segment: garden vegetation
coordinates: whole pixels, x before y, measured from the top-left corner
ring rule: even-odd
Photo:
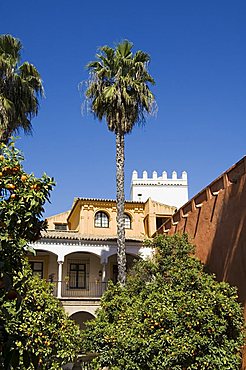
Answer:
[[[104,295],[96,319],[88,323],[83,342],[87,351],[97,352],[98,356],[95,360],[95,369],[108,366],[111,370],[206,370],[233,370],[240,369],[241,359],[241,346],[243,342],[243,321],[242,308],[238,301],[236,289],[224,282],[217,282],[214,276],[205,272],[204,267],[199,260],[194,257],[194,247],[189,243],[186,235],[181,236],[176,235],[171,237],[159,236],[152,241],[148,241],[147,245],[153,247],[155,251],[152,259],[137,262],[128,278],[125,286],[117,285],[111,285]]]

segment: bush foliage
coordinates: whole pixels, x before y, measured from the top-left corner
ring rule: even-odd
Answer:
[[[18,274],[18,277],[14,279],[14,286],[16,281],[23,281],[18,293],[23,297],[20,308],[17,312],[14,300],[7,300],[2,307],[2,311],[7,310],[8,314],[5,318],[5,326],[11,346],[6,352],[11,358],[11,368],[21,370],[27,369],[30,370],[38,369],[47,370],[61,369],[62,365],[73,361],[76,357],[81,346],[81,341],[80,329],[73,321],[68,319],[68,317],[60,303],[52,294],[53,289],[52,284],[48,284],[37,276],[33,278],[28,263],[26,262],[23,272]]]
[[[80,331],[73,321],[69,320],[59,302],[52,294],[52,288],[45,281],[33,277],[29,266],[26,260],[27,252],[33,251],[29,244],[41,237],[41,231],[46,229],[46,223],[42,218],[44,204],[48,199],[54,183],[53,179],[44,174],[41,178],[37,178],[32,174],[27,174],[22,167],[23,156],[15,147],[14,143],[10,141],[9,145],[1,144],[0,149],[0,367],[7,370],[12,369],[27,370],[36,369],[61,369],[61,365],[67,363],[78,353],[80,345]]]
[[[243,319],[241,306],[237,301],[237,294],[236,289],[223,282],[218,283],[214,277],[204,272],[203,266],[193,255],[194,250],[187,237],[176,235],[172,237],[159,236],[146,244],[155,248],[155,254],[151,260],[137,262],[124,287],[117,285],[111,285],[102,298],[101,306],[96,319],[88,323],[84,338],[85,349],[90,352],[97,352],[98,356],[95,360],[95,368],[107,366],[112,370],[148,370],[152,369],[179,370],[201,370],[205,369],[222,370],[235,370],[240,368],[241,356],[240,349],[243,339]]]

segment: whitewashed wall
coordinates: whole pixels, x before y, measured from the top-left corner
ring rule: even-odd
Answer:
[[[145,202],[149,198],[150,198],[161,203],[179,208],[183,205],[188,201],[188,183],[187,174],[184,170],[181,176],[182,177],[178,178],[176,170],[172,172],[172,177],[168,178],[166,170],[161,174],[163,175],[158,177],[156,170],[152,173],[152,177],[148,177],[147,171],[143,171],[142,177],[139,177],[137,171],[133,171],[132,177],[131,188],[131,200],[136,201],[140,201]]]

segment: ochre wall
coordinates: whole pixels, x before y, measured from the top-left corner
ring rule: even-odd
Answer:
[[[55,229],[55,223],[65,223],[67,222],[67,218],[70,212],[71,211],[68,211],[57,214],[53,216],[46,218],[48,225],[48,229],[53,230]]]
[[[167,217],[169,218],[175,212],[176,208],[173,206],[165,205],[149,198],[145,203],[144,208],[144,216],[147,221],[147,230],[145,230],[145,233],[147,237],[151,237],[156,231],[156,217],[158,216],[163,217]]]
[[[70,224],[70,229],[74,230],[76,225],[76,230],[80,233],[84,235],[103,236],[101,235],[108,236],[116,235],[117,231],[117,225],[116,218],[117,214],[115,201],[99,200],[92,200],[87,199],[83,200],[79,200],[76,204],[69,216],[68,220]],[[143,222],[144,216],[144,203],[125,202],[125,212],[130,216],[132,225],[131,229],[126,229],[126,237],[132,237],[139,238],[139,235],[144,235],[144,226]],[[109,227],[105,228],[95,227],[94,221],[95,215],[99,211],[105,212],[109,218]],[[78,221],[74,222],[75,217]]]
[[[68,230],[77,232],[85,236],[116,236],[117,232],[117,218],[116,201],[112,200],[92,199],[77,199],[72,208],[72,210],[47,218],[49,230],[55,230],[55,223],[68,223]],[[131,217],[131,228],[126,230],[126,238],[131,238],[144,239],[145,236],[150,237],[156,230],[156,216],[170,217],[174,212],[176,208],[171,206],[164,205],[155,201],[153,201],[149,198],[145,203],[141,202],[125,201],[125,212]],[[109,228],[101,228],[95,227],[94,221],[95,215],[99,211],[103,211],[109,216]],[[145,218],[148,222],[148,225],[144,222]]]
[[[198,194],[173,215],[174,216],[158,230],[158,233],[166,233],[170,235],[174,234],[175,232],[182,233],[186,232],[189,236],[191,241],[196,247],[196,254],[198,258],[208,266],[209,271],[215,273],[218,280],[222,281],[226,281],[238,288],[239,300],[244,304],[245,319],[246,317],[246,210],[246,156],[237,163]],[[244,364],[243,369],[246,369],[246,356],[244,356]]]

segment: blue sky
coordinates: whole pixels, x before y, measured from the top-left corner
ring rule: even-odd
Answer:
[[[126,137],[126,162],[125,169],[126,198],[129,199],[131,174],[134,169],[140,172],[147,170],[150,174],[154,169],[160,174],[165,169],[170,174],[173,169],[180,175],[184,169],[188,172],[190,197],[194,195],[225,170],[245,155],[246,113],[246,48],[246,1],[210,0],[203,1],[191,0],[155,0],[151,2],[142,0],[118,2],[110,0],[88,2],[80,0],[44,0],[34,2],[29,0],[0,2],[0,34],[8,33],[20,39],[24,47],[23,59],[33,63],[38,69],[44,82],[46,98],[41,101],[39,116],[33,120],[34,136],[26,137],[22,134],[16,145],[22,149],[26,158],[25,169],[39,176],[44,172],[55,177],[57,184],[51,198],[52,203],[46,206],[46,216],[69,209],[75,196],[107,198],[115,198],[115,135],[108,131],[105,122],[98,122],[91,115],[81,114],[82,95],[78,90],[78,84],[88,78],[85,66],[94,57],[98,47],[107,44],[111,46],[126,38],[134,43],[134,51],[141,49],[151,55],[150,71],[156,82],[153,89],[158,105],[158,116],[149,118],[144,128],[136,127],[132,133]]]

